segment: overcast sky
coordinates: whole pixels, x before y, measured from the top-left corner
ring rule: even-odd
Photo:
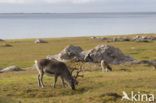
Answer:
[[[14,13],[12,12],[21,13],[19,12],[30,13],[38,12],[47,13],[64,13],[73,12],[71,13],[78,12],[156,12],[156,0],[0,0],[0,13]]]

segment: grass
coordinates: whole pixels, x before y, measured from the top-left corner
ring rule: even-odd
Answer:
[[[66,65],[79,67],[81,65],[87,69],[83,72],[84,78],[79,78],[79,84],[76,91],[72,91],[67,85],[66,88],[62,88],[61,85],[60,78],[57,84],[56,89],[51,88],[53,81],[54,77],[44,77],[44,82],[47,88],[42,89],[37,86],[37,74],[38,74],[36,70],[31,70],[16,72],[8,72],[0,74],[0,103],[60,103],[131,103],[131,101],[124,100],[123,102],[121,99],[122,95],[122,91],[126,91],[130,95],[131,90],[132,91],[144,93],[148,93],[146,94],[152,93],[156,96],[156,80],[155,76],[156,72],[151,66],[141,65],[127,65],[129,64],[121,65],[111,65],[113,69],[113,72],[103,73],[102,74],[100,66],[91,64],[77,63],[71,62]],[[29,67],[33,65],[35,59],[45,58],[47,55],[51,55],[59,53],[63,48],[70,44],[80,46],[85,50],[90,49],[100,44],[107,44],[112,45],[119,48],[127,55],[129,55],[139,60],[148,59],[156,59],[156,49],[155,47],[156,41],[148,43],[124,42],[110,42],[110,43],[94,40],[92,40],[88,37],[76,37],[72,38],[61,38],[45,39],[49,43],[41,44],[34,44],[34,39],[12,40],[7,40],[0,43],[0,45],[4,43],[8,43],[14,46],[12,47],[0,47],[0,69],[12,65],[16,65],[20,67]],[[16,43],[12,42],[14,41],[19,41]],[[154,34],[147,34],[150,35],[156,35]],[[128,35],[131,36],[136,36],[134,35]],[[142,35],[147,35],[146,33]]]

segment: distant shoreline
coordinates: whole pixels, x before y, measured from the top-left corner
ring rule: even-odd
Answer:
[[[46,12],[48,13],[44,13],[40,12],[42,13],[39,12],[29,13],[30,12],[26,13],[28,12],[24,13],[20,12],[22,13],[19,12],[15,13],[17,12],[13,13],[8,13],[10,12],[6,13],[0,13],[1,14],[146,14],[150,13],[148,14],[155,13],[156,13],[156,11],[154,12],[79,12],[73,13],[75,12],[67,13],[68,12],[62,13],[64,12],[60,13],[62,12],[58,13],[50,13]]]
[[[85,37],[83,38],[92,37],[116,37],[120,36],[118,37],[122,36],[129,37],[130,36],[134,36],[138,35],[145,36],[149,35],[150,36],[154,36],[155,35],[156,37],[156,33],[140,33],[136,34],[124,34],[110,35],[93,35],[87,36],[89,35],[85,36],[72,36],[58,37],[39,37],[25,38],[18,38],[8,39],[4,39],[0,37],[0,39],[7,40],[17,40],[30,39],[56,39],[69,38],[80,38]]]

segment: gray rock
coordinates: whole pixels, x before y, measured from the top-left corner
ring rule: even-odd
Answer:
[[[131,38],[129,37],[123,37],[123,41],[131,41]]]
[[[132,39],[135,40],[142,38],[141,37],[141,36],[137,36]]]
[[[41,39],[37,39],[35,42],[36,44],[41,43],[48,43],[48,42]]]
[[[156,40],[156,36],[152,36],[148,37],[148,39],[152,40]]]
[[[0,39],[0,41],[5,41],[2,39]]]
[[[0,72],[13,71],[20,71],[24,70],[16,66],[10,66],[1,70],[0,71]]]
[[[123,38],[121,37],[114,37],[113,40],[113,42],[119,42],[123,41]]]
[[[100,41],[108,40],[108,38],[102,37],[97,37],[93,36],[92,38],[91,36],[91,39],[96,40],[102,40]]]
[[[131,61],[136,60],[128,56],[126,56],[122,53],[120,49],[114,47],[109,45],[100,45],[96,46],[96,47],[92,49],[87,51],[84,51],[80,54],[84,56],[84,61],[89,62],[96,62],[94,63],[99,62],[101,62],[101,60],[105,60],[107,63],[116,64],[121,64]]]
[[[80,47],[76,47],[71,45],[69,46],[67,46],[62,52],[57,55],[49,56],[46,58],[50,59],[54,58],[60,61],[64,60],[64,61],[68,60],[73,59],[76,61],[90,62],[95,63],[101,62],[101,60],[104,60],[109,63],[114,64],[121,64],[135,60],[135,59],[132,58],[128,56],[126,56],[122,53],[120,49],[114,47],[109,45],[99,45],[94,48],[90,50],[83,51]]]
[[[142,60],[138,61],[130,62],[133,64],[144,64],[152,66],[156,69],[156,60]]]
[[[59,58],[62,59],[71,59],[75,57],[78,57],[81,52],[83,51],[82,48],[81,48],[78,46],[68,45],[63,51],[59,53]]]
[[[12,47],[12,45],[5,43],[1,45],[4,47]]]
[[[137,42],[150,42],[151,40],[141,38],[139,39],[134,40]]]
[[[113,39],[109,39],[109,42],[117,42],[130,41],[133,39],[129,37],[114,37]]]
[[[140,36],[138,35],[134,37],[117,37],[111,38],[97,37],[91,37],[91,39],[104,41],[111,42],[120,42],[129,41],[142,42],[149,42],[153,40],[156,40],[156,36]]]
[[[137,36],[131,39],[136,42],[150,42],[152,40],[145,36]]]
[[[94,36],[90,38],[93,39],[93,40],[97,38]]]

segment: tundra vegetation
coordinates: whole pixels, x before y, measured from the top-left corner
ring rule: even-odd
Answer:
[[[82,73],[84,76],[84,78],[78,78],[79,84],[74,91],[69,88],[66,83],[66,88],[62,88],[61,81],[62,80],[58,79],[56,89],[51,88],[51,85],[54,79],[53,77],[49,77],[45,76],[44,78],[44,82],[46,86],[45,88],[39,88],[37,84],[37,79],[38,71],[33,69],[29,69],[25,71],[11,72],[0,73],[0,103],[61,103],[126,103],[131,103],[131,101],[125,100],[122,101],[121,99],[123,95],[122,92],[125,91],[130,95],[131,91],[138,92],[145,94],[154,94],[156,97],[156,70],[151,66],[146,65],[142,64],[134,64],[114,65],[110,64],[113,70],[112,72],[101,72],[101,68],[100,64],[94,64],[79,62],[70,61],[66,63],[69,67],[74,67],[78,68],[83,67],[84,71]],[[129,55],[134,58],[138,60],[156,60],[156,49],[155,47],[156,41],[146,42],[135,42],[131,41],[119,42],[109,42],[93,40],[88,37],[73,37],[71,38],[44,38],[49,43],[37,44],[34,43],[35,39],[30,39],[10,40],[0,41],[0,45],[7,43],[14,46],[6,48],[8,47],[0,46],[0,68],[5,68],[12,65],[15,65],[21,68],[25,68],[30,67],[34,64],[34,60],[44,58],[48,55],[52,55],[57,54],[65,47],[70,44],[82,47],[84,51],[90,49],[100,44],[108,44],[121,49],[124,54]],[[138,35],[155,36],[156,34],[136,34]],[[136,35],[128,35],[128,37],[135,37]],[[106,38],[112,38],[115,36],[109,36]],[[19,42],[13,42],[17,40]]]

